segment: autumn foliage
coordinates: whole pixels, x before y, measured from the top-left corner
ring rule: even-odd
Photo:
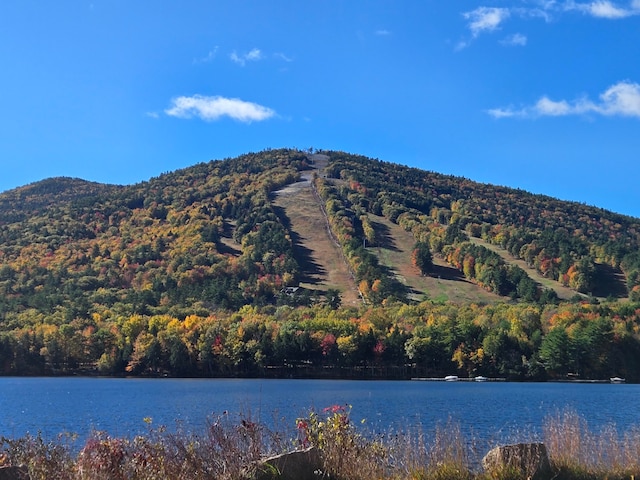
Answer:
[[[406,377],[414,375],[477,374],[523,378],[563,377],[568,372],[591,378],[619,375],[640,379],[637,364],[630,360],[638,351],[640,283],[640,221],[595,208],[339,152],[327,152],[328,166],[312,180],[333,241],[338,245],[363,301],[358,308],[341,306],[339,289],[311,289],[292,296],[285,287],[297,287],[306,274],[286,214],[272,205],[273,192],[298,180],[312,165],[311,155],[298,150],[282,149],[244,155],[237,158],[203,163],[129,186],[106,185],[66,178],[49,179],[0,194],[0,374],[49,374],[78,372],[111,374],[228,376],[247,375],[367,376]],[[398,274],[381,263],[377,249],[386,240],[376,228],[375,218],[382,216],[411,233],[416,242],[412,260],[421,273],[429,274],[434,258],[458,270],[465,281],[499,295],[505,304],[477,306],[442,303],[431,292],[411,293]],[[550,289],[541,287],[522,269],[493,250],[501,249],[536,269],[545,279],[574,289],[578,297],[562,305]]]

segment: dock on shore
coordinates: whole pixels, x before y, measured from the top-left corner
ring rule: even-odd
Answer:
[[[441,382],[505,382],[506,378],[495,377],[493,378],[478,376],[480,377],[466,377],[449,376],[445,377],[414,377],[410,380],[418,381]]]

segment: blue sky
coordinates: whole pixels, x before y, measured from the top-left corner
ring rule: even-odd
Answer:
[[[196,163],[269,148],[292,147],[342,150],[406,165],[581,202],[640,218],[640,0],[610,1],[545,0],[281,1],[62,0],[54,2],[26,0],[0,2],[0,163],[0,191],[52,176],[68,176],[109,183],[129,184]]]

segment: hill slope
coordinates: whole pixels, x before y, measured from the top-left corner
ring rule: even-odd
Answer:
[[[342,291],[343,305],[359,305],[362,300],[358,292],[354,274],[350,269],[338,242],[332,233],[322,201],[314,191],[312,179],[316,175],[323,176],[329,156],[318,154],[310,156],[312,170],[302,172],[302,180],[275,192],[274,205],[283,209],[282,216],[290,226],[294,240],[294,252],[305,273],[301,285],[313,289],[337,288]],[[371,215],[378,242],[368,248],[397,279],[408,287],[410,298],[417,300],[430,296],[441,301],[452,301],[458,303],[485,302],[496,302],[500,297],[464,279],[457,270],[449,266],[441,258],[436,258],[433,275],[424,275],[411,263],[411,255],[415,242],[412,234],[381,216]]]
[[[611,288],[608,281],[613,277],[600,275],[598,265],[608,265],[615,270],[619,267],[626,278],[629,293],[634,296],[640,293],[638,282],[640,224],[638,220],[580,204],[566,202],[517,190],[475,183],[466,179],[446,176],[337,152],[332,154],[327,174],[341,181],[330,193],[344,206],[358,212],[382,215],[413,233],[416,239],[427,242],[433,251],[442,255],[449,263],[465,273],[466,277],[501,294],[517,291],[516,285],[509,285],[508,277],[522,277],[524,273],[517,271],[515,263],[506,258],[510,268],[483,268],[489,265],[496,267],[506,259],[477,241],[468,242],[475,237],[502,249],[510,254],[513,259],[525,261],[527,267],[533,268],[547,281],[557,281],[577,292],[590,294],[596,291],[603,295],[620,295],[624,289],[619,283]],[[484,266],[478,265],[479,258]]]
[[[361,297],[375,304],[386,298],[438,298],[442,300],[490,302],[504,296],[538,302],[541,295],[569,299],[573,292],[613,296],[640,295],[640,221],[586,206],[405,167],[335,151],[314,155],[292,150],[275,150],[193,166],[132,186],[111,186],[64,178],[51,179],[0,194],[0,313],[12,316],[28,308],[43,315],[55,314],[69,320],[98,308],[123,308],[126,313],[164,313],[197,305],[201,308],[238,308],[244,304],[287,302],[279,293],[284,286],[308,285],[322,293],[329,287],[341,290],[345,304],[356,305]],[[431,276],[422,276],[411,260],[415,242],[421,242],[433,252],[435,261]],[[601,276],[607,265],[612,274]]]
[[[590,377],[625,374],[640,379],[636,358],[640,348],[640,309],[634,301],[640,300],[640,221],[603,210],[339,152],[305,152],[281,149],[203,163],[129,186],[110,186],[66,178],[50,179],[0,194],[0,372],[27,374],[87,371],[119,374],[228,375],[356,375],[377,374],[390,377],[428,376],[458,372],[537,379],[576,373]],[[589,302],[558,304],[559,300],[575,298]],[[598,305],[597,296],[618,300]]]

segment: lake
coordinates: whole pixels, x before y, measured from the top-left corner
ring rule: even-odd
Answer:
[[[569,411],[582,415],[594,430],[614,423],[621,430],[640,424],[640,385],[548,383],[377,381],[225,379],[41,378],[2,377],[0,381],[0,435],[14,437],[41,432],[45,438],[55,438],[59,433],[72,432],[85,439],[94,429],[116,436],[129,437],[148,431],[144,418],[150,416],[153,425],[193,432],[203,429],[211,416],[227,412],[260,421],[273,428],[285,430],[294,427],[296,418],[305,415],[312,408],[319,410],[332,405],[351,405],[353,421],[367,420],[364,428],[377,433],[418,426],[427,431],[450,420],[459,424],[462,431],[488,442],[534,439],[548,416]]]

